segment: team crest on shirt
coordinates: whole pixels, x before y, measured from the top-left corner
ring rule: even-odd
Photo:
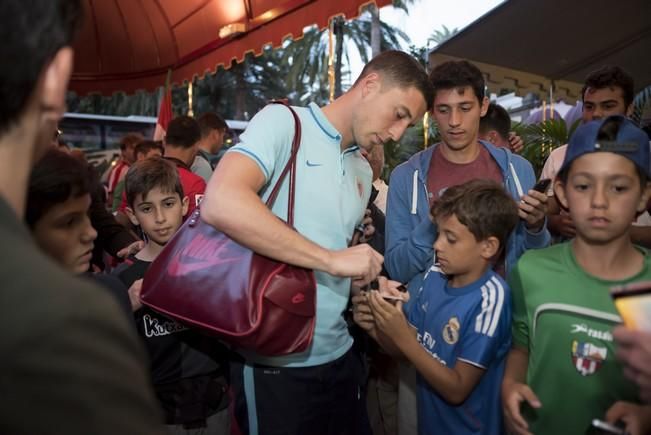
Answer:
[[[449,319],[447,324],[443,328],[442,333],[442,337],[445,342],[451,345],[456,343],[458,341],[459,337],[460,323],[457,317],[455,315]]]
[[[594,374],[601,366],[606,359],[607,355],[607,348],[598,346],[591,343],[581,342],[574,340],[572,343],[572,361],[576,369],[582,376],[586,376]]]

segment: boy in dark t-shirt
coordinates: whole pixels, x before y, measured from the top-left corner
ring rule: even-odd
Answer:
[[[151,373],[155,391],[165,413],[165,423],[190,433],[217,434],[227,434],[229,430],[226,389],[225,348],[217,341],[179,324],[145,306],[134,312],[138,334],[143,338],[151,360]],[[130,168],[125,179],[125,190],[128,203],[127,214],[134,225],[140,226],[148,241],[143,249],[129,260],[127,266],[117,270],[116,274],[127,285],[143,277],[148,268],[182,224],[183,217],[188,207],[188,198],[184,196],[178,174],[172,163],[160,158],[152,158],[137,163]]]

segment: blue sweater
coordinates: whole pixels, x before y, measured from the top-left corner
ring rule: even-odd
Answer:
[[[387,201],[385,247],[385,266],[391,278],[407,284],[412,298],[420,287],[425,273],[433,263],[434,251],[433,247],[437,234],[437,227],[430,219],[430,214],[427,187],[427,174],[435,145],[414,155],[407,161],[395,168],[391,175]],[[503,148],[498,148],[487,142],[479,141],[487,149],[501,170],[506,190],[518,201],[522,195],[532,188],[536,180],[532,166],[526,159]],[[533,233],[526,228],[524,220],[520,220],[506,245],[506,268],[507,274],[521,255],[528,249],[547,247],[550,242],[550,235],[545,224],[539,232]]]

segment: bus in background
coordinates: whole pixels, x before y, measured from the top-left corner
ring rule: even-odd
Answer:
[[[128,133],[139,133],[145,138],[153,138],[157,117],[137,116],[130,116],[126,117],[72,113],[66,113],[58,125],[61,132],[60,140],[64,142],[71,148],[82,149],[86,154],[87,160],[96,167],[99,173],[104,175],[111,165],[115,164],[120,155],[120,139]],[[248,121],[225,120],[230,130],[225,134],[224,145],[225,149],[239,142],[239,136],[248,125]]]

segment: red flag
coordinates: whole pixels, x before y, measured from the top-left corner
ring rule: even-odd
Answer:
[[[153,139],[156,141],[164,139],[168,126],[172,118],[172,100],[170,82],[171,74],[171,70],[169,70],[167,76],[163,97],[159,108],[158,117]]]

